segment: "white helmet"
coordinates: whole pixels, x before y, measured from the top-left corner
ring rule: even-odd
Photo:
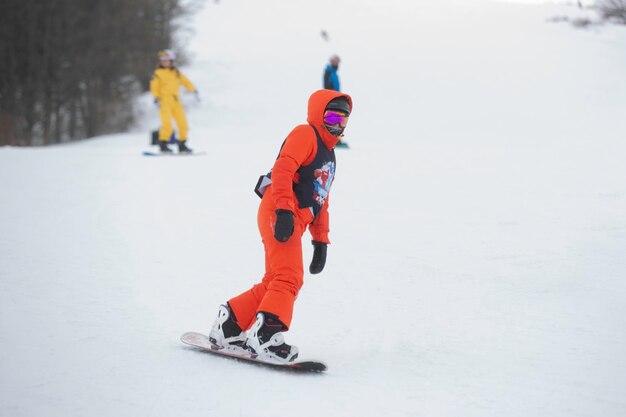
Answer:
[[[167,60],[172,61],[176,59],[176,55],[173,51],[169,49],[168,49],[163,50],[158,52],[159,60],[161,61],[165,61]]]

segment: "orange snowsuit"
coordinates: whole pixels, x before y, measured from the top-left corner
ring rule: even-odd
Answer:
[[[318,151],[318,140],[312,125],[317,130],[324,145],[331,151],[340,139],[330,134],[323,123],[323,117],[326,106],[334,98],[345,97],[352,107],[351,96],[330,90],[319,90],[311,95],[308,104],[308,125],[298,125],[287,137],[271,172],[272,184],[265,190],[258,212],[257,221],[265,251],[265,273],[261,281],[249,290],[233,298],[228,302],[240,327],[244,330],[249,329],[255,321],[257,312],[265,312],[275,314],[288,329],[291,323],[294,303],[303,283],[302,235],[308,227],[314,241],[329,243],[328,235],[329,229],[328,198],[324,200],[323,206],[315,219],[311,208],[300,206],[293,187],[299,182],[298,168],[311,164]],[[285,209],[294,212],[294,232],[287,242],[279,242],[274,237],[275,213],[276,209]]]
[[[179,140],[183,141],[187,140],[188,126],[183,106],[179,98],[179,90],[181,85],[188,89],[189,91],[194,92],[195,88],[189,79],[176,68],[165,68],[159,67],[155,71],[151,80],[150,85],[151,93],[159,102],[161,125],[159,132],[159,141],[168,141],[173,132],[173,128],[171,120],[174,118],[179,129]]]

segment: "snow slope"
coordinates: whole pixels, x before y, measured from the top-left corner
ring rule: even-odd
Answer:
[[[0,416],[321,416],[590,416],[616,417],[626,415],[626,312],[626,176],[623,119],[626,108],[626,31],[615,26],[588,32],[545,22],[550,16],[569,12],[570,7],[452,0],[392,1],[225,0],[208,4],[193,20],[192,65],[182,70],[198,85],[204,100],[199,106],[190,101],[191,147],[209,154],[191,158],[143,158],[149,130],[159,123],[146,97],[145,116],[136,132],[99,138],[75,144],[33,149],[0,148],[0,362]],[[306,276],[288,339],[307,356],[327,360],[331,370],[323,375],[293,375],[203,354],[184,347],[177,339],[186,330],[208,331],[220,302],[246,289],[262,275],[263,254],[256,226],[257,197],[251,192],[257,177],[271,166],[282,140],[294,125],[304,121],[308,95],[320,86],[324,62],[333,51],[342,55],[341,81],[356,103],[346,138],[352,149],[338,151],[338,172],[331,201],[331,245],[326,269],[320,276]],[[330,42],[322,41],[320,29],[328,30]],[[305,263],[312,253],[305,239]]]

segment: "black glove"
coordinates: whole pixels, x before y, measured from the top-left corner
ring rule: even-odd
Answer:
[[[312,259],[309,270],[311,274],[317,274],[321,272],[324,268],[326,262],[327,250],[327,244],[322,242],[312,241],[314,248],[313,258]]]
[[[274,228],[274,236],[277,241],[281,242],[285,242],[289,240],[293,233],[294,229],[294,215],[292,211],[283,209],[277,209],[276,212],[276,222]]]

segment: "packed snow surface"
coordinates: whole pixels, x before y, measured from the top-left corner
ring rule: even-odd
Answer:
[[[609,26],[587,31],[548,21],[551,16],[570,13],[576,7],[471,1],[225,0],[206,4],[191,20],[190,63],[181,69],[198,85],[203,101],[198,105],[187,95],[191,147],[208,155],[192,157],[148,158],[148,131],[159,125],[155,109],[142,97],[143,115],[135,131],[47,148],[0,148],[0,413],[1,417],[217,416],[308,416],[619,417],[626,415],[626,182],[624,119],[626,112],[626,29]],[[252,191],[257,178],[271,167],[280,145],[293,126],[305,121],[307,96],[321,86],[322,70],[331,52],[341,55],[340,81],[355,103],[345,139],[352,148],[337,150],[338,170],[331,198],[331,242],[326,269],[318,276],[306,274],[287,341],[298,346],[303,356],[327,361],[328,373],[301,375],[273,370],[198,352],[182,345],[178,338],[186,331],[208,332],[220,303],[250,287],[263,273],[263,252],[256,225],[257,198]],[[305,235],[305,266],[313,252]]]

